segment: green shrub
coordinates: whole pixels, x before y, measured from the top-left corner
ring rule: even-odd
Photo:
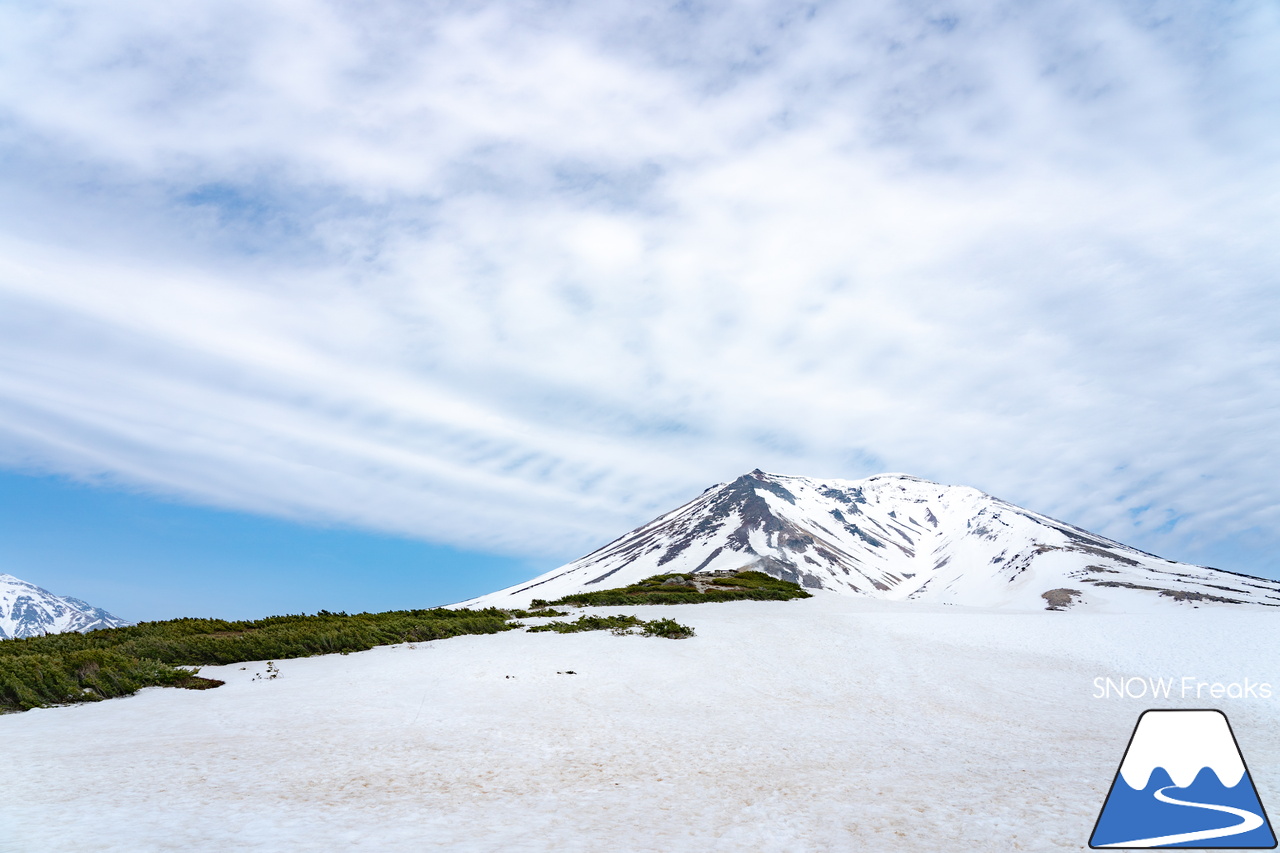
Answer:
[[[29,654],[0,657],[0,711],[26,710],[41,706],[99,700],[132,694],[144,686],[173,685],[194,674],[190,671],[170,666],[155,660],[134,658],[109,649],[84,649],[63,654]]]
[[[0,713],[129,695],[146,686],[177,686],[200,690],[218,685],[195,674],[193,667],[363,651],[380,645],[427,641],[468,634],[490,634],[519,627],[512,619],[568,615],[549,607],[559,604],[595,605],[673,604],[739,600],[781,600],[810,597],[801,587],[759,572],[746,571],[724,578],[702,578],[712,585],[700,592],[691,585],[694,574],[658,574],[628,587],[566,596],[554,602],[535,599],[526,611],[436,609],[355,614],[320,612],[314,615],[287,615],[240,621],[184,618],[90,632],[55,634],[23,639],[0,640]],[[693,636],[693,630],[668,619],[645,622],[633,616],[584,616],[572,623],[554,622],[528,630],[567,633],[600,629],[674,638]],[[664,585],[674,578],[684,583]]]
[[[710,585],[702,591],[686,584],[665,585],[674,578],[692,584],[693,574],[667,574],[651,576],[627,587],[567,595],[550,603],[550,605],[604,606],[656,605],[663,604],[667,605],[744,600],[785,600],[807,598],[812,596],[796,584],[755,571],[740,571],[731,576],[700,578]]]
[[[22,639],[0,640],[0,712],[19,711],[41,706],[98,700],[131,694],[145,686],[178,686],[201,689],[217,685],[198,677],[190,667],[361,651],[380,645],[426,641],[461,635],[494,633],[515,628],[506,612],[494,609],[480,611],[433,609],[354,614],[321,612],[313,616],[290,615],[247,621],[185,618],[89,632],[56,634]]]
[[[669,618],[662,618],[644,623],[643,634],[647,636],[655,636],[673,639],[682,639],[694,636],[695,632],[693,628],[682,625]]]
[[[624,630],[642,624],[642,620],[634,616],[627,615],[609,616],[596,616],[592,615],[581,617],[573,622],[565,622],[555,621],[539,626],[527,628],[529,632],[541,632],[574,633],[587,631],[608,630]]]
[[[623,635],[634,633],[633,629],[639,629],[644,636],[655,636],[673,639],[681,639],[694,636],[694,630],[669,619],[645,621],[633,615],[598,616],[594,615],[583,615],[573,622],[552,622],[545,625],[529,628],[528,632],[539,632],[574,633],[587,631],[610,630],[616,635]]]
[[[690,573],[658,574],[642,580],[634,586],[660,586],[672,580],[684,582],[687,586],[694,576]]]
[[[518,619],[548,617],[557,617],[569,615],[565,612],[547,608],[533,611],[521,610],[514,610],[506,611],[510,618]]]

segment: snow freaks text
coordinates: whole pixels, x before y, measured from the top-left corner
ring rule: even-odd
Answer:
[[[1144,676],[1122,677],[1117,678],[1101,676],[1093,679],[1093,699],[1258,699],[1265,700],[1273,698],[1273,689],[1271,683],[1255,681],[1247,677],[1240,681],[1225,682],[1204,680],[1191,676],[1173,677],[1169,678]]]

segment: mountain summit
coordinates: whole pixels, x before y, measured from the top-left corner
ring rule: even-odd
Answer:
[[[78,599],[55,595],[39,587],[8,574],[0,574],[0,639],[30,637],[52,633],[81,632],[133,624]]]
[[[882,474],[859,480],[825,480],[769,474],[757,469],[730,482],[711,487],[697,498],[577,560],[526,583],[466,602],[466,606],[525,607],[532,598],[551,600],[570,593],[623,586],[659,573],[694,573],[751,568],[818,590],[875,598],[1015,609],[1089,609],[1136,611],[1215,604],[1280,605],[1280,583],[1166,560],[966,487],[944,485],[903,474]]]

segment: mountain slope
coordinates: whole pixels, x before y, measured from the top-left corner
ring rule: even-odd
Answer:
[[[78,599],[55,595],[41,588],[8,574],[0,574],[0,639],[28,637],[52,633],[80,632],[132,624]]]
[[[1129,611],[1210,604],[1280,605],[1280,583],[1165,560],[965,487],[943,485],[902,474],[883,474],[860,480],[824,480],[768,474],[758,470],[721,485],[586,556],[524,584],[465,602],[467,606],[525,606],[533,597],[551,600],[569,593],[622,586],[657,573],[702,572],[750,567],[820,590],[886,599],[1021,609],[1095,609]]]

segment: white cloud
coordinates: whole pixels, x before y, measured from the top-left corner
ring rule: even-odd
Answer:
[[[13,164],[0,230],[0,461],[132,484],[219,505],[405,532],[456,544],[570,556],[747,467],[851,478],[890,468],[974,486],[1175,557],[1210,560],[1240,535],[1277,522],[1280,347],[1275,332],[1277,86],[1268,64],[1280,30],[1274,11],[1260,4],[1226,17],[1213,5],[1132,8],[1122,4],[734,4],[684,12],[632,4],[359,7],[318,2],[168,4],[15,6],[0,13],[0,141]]]

